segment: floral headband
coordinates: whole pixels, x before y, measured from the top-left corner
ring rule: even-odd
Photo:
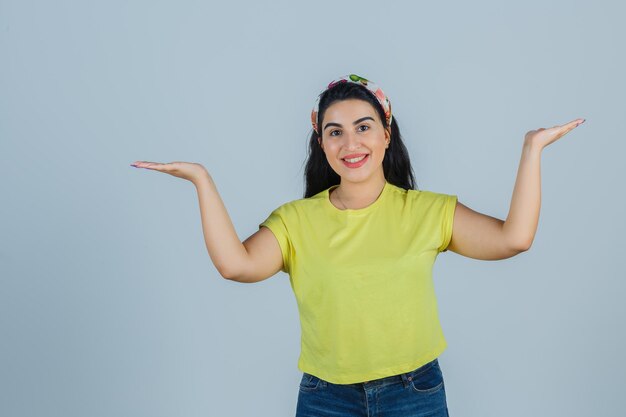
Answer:
[[[322,94],[327,90],[339,83],[348,82],[359,84],[367,88],[371,92],[372,92],[384,110],[386,120],[388,125],[391,125],[392,120],[391,103],[389,99],[378,85],[371,81],[354,74],[350,74],[341,77],[329,83],[326,89],[319,94],[317,98],[311,114],[311,121],[314,129],[319,136],[317,121],[319,106],[319,102]]]

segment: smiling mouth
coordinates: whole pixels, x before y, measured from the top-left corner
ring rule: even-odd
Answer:
[[[350,162],[344,159],[342,159],[343,164],[347,167],[350,168],[358,168],[365,164],[369,159],[370,154],[366,154],[359,160],[355,162]]]
[[[348,162],[347,159],[351,159],[364,158],[370,155],[368,154],[364,154],[357,157],[347,158],[343,158],[341,159],[345,161]],[[360,161],[355,161],[358,162]]]

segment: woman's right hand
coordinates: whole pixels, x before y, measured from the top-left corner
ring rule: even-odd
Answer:
[[[130,165],[139,168],[146,168],[162,172],[181,178],[188,180],[195,184],[202,176],[209,175],[204,166],[198,163],[182,162],[181,161],[166,163],[162,163],[143,161],[136,161]]]

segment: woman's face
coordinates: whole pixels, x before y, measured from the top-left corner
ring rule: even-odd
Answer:
[[[355,99],[349,99],[333,103],[327,108],[321,125],[322,131],[321,145],[328,161],[333,170],[344,180],[352,182],[360,182],[376,176],[384,177],[382,163],[390,135],[389,131],[384,128],[376,110],[366,101]],[[344,159],[359,158],[365,154],[365,159],[352,163]]]

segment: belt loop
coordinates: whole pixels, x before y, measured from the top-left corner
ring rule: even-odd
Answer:
[[[409,373],[402,373],[401,376],[403,383],[403,384],[406,389],[409,385],[410,381],[409,376],[408,378]]]

